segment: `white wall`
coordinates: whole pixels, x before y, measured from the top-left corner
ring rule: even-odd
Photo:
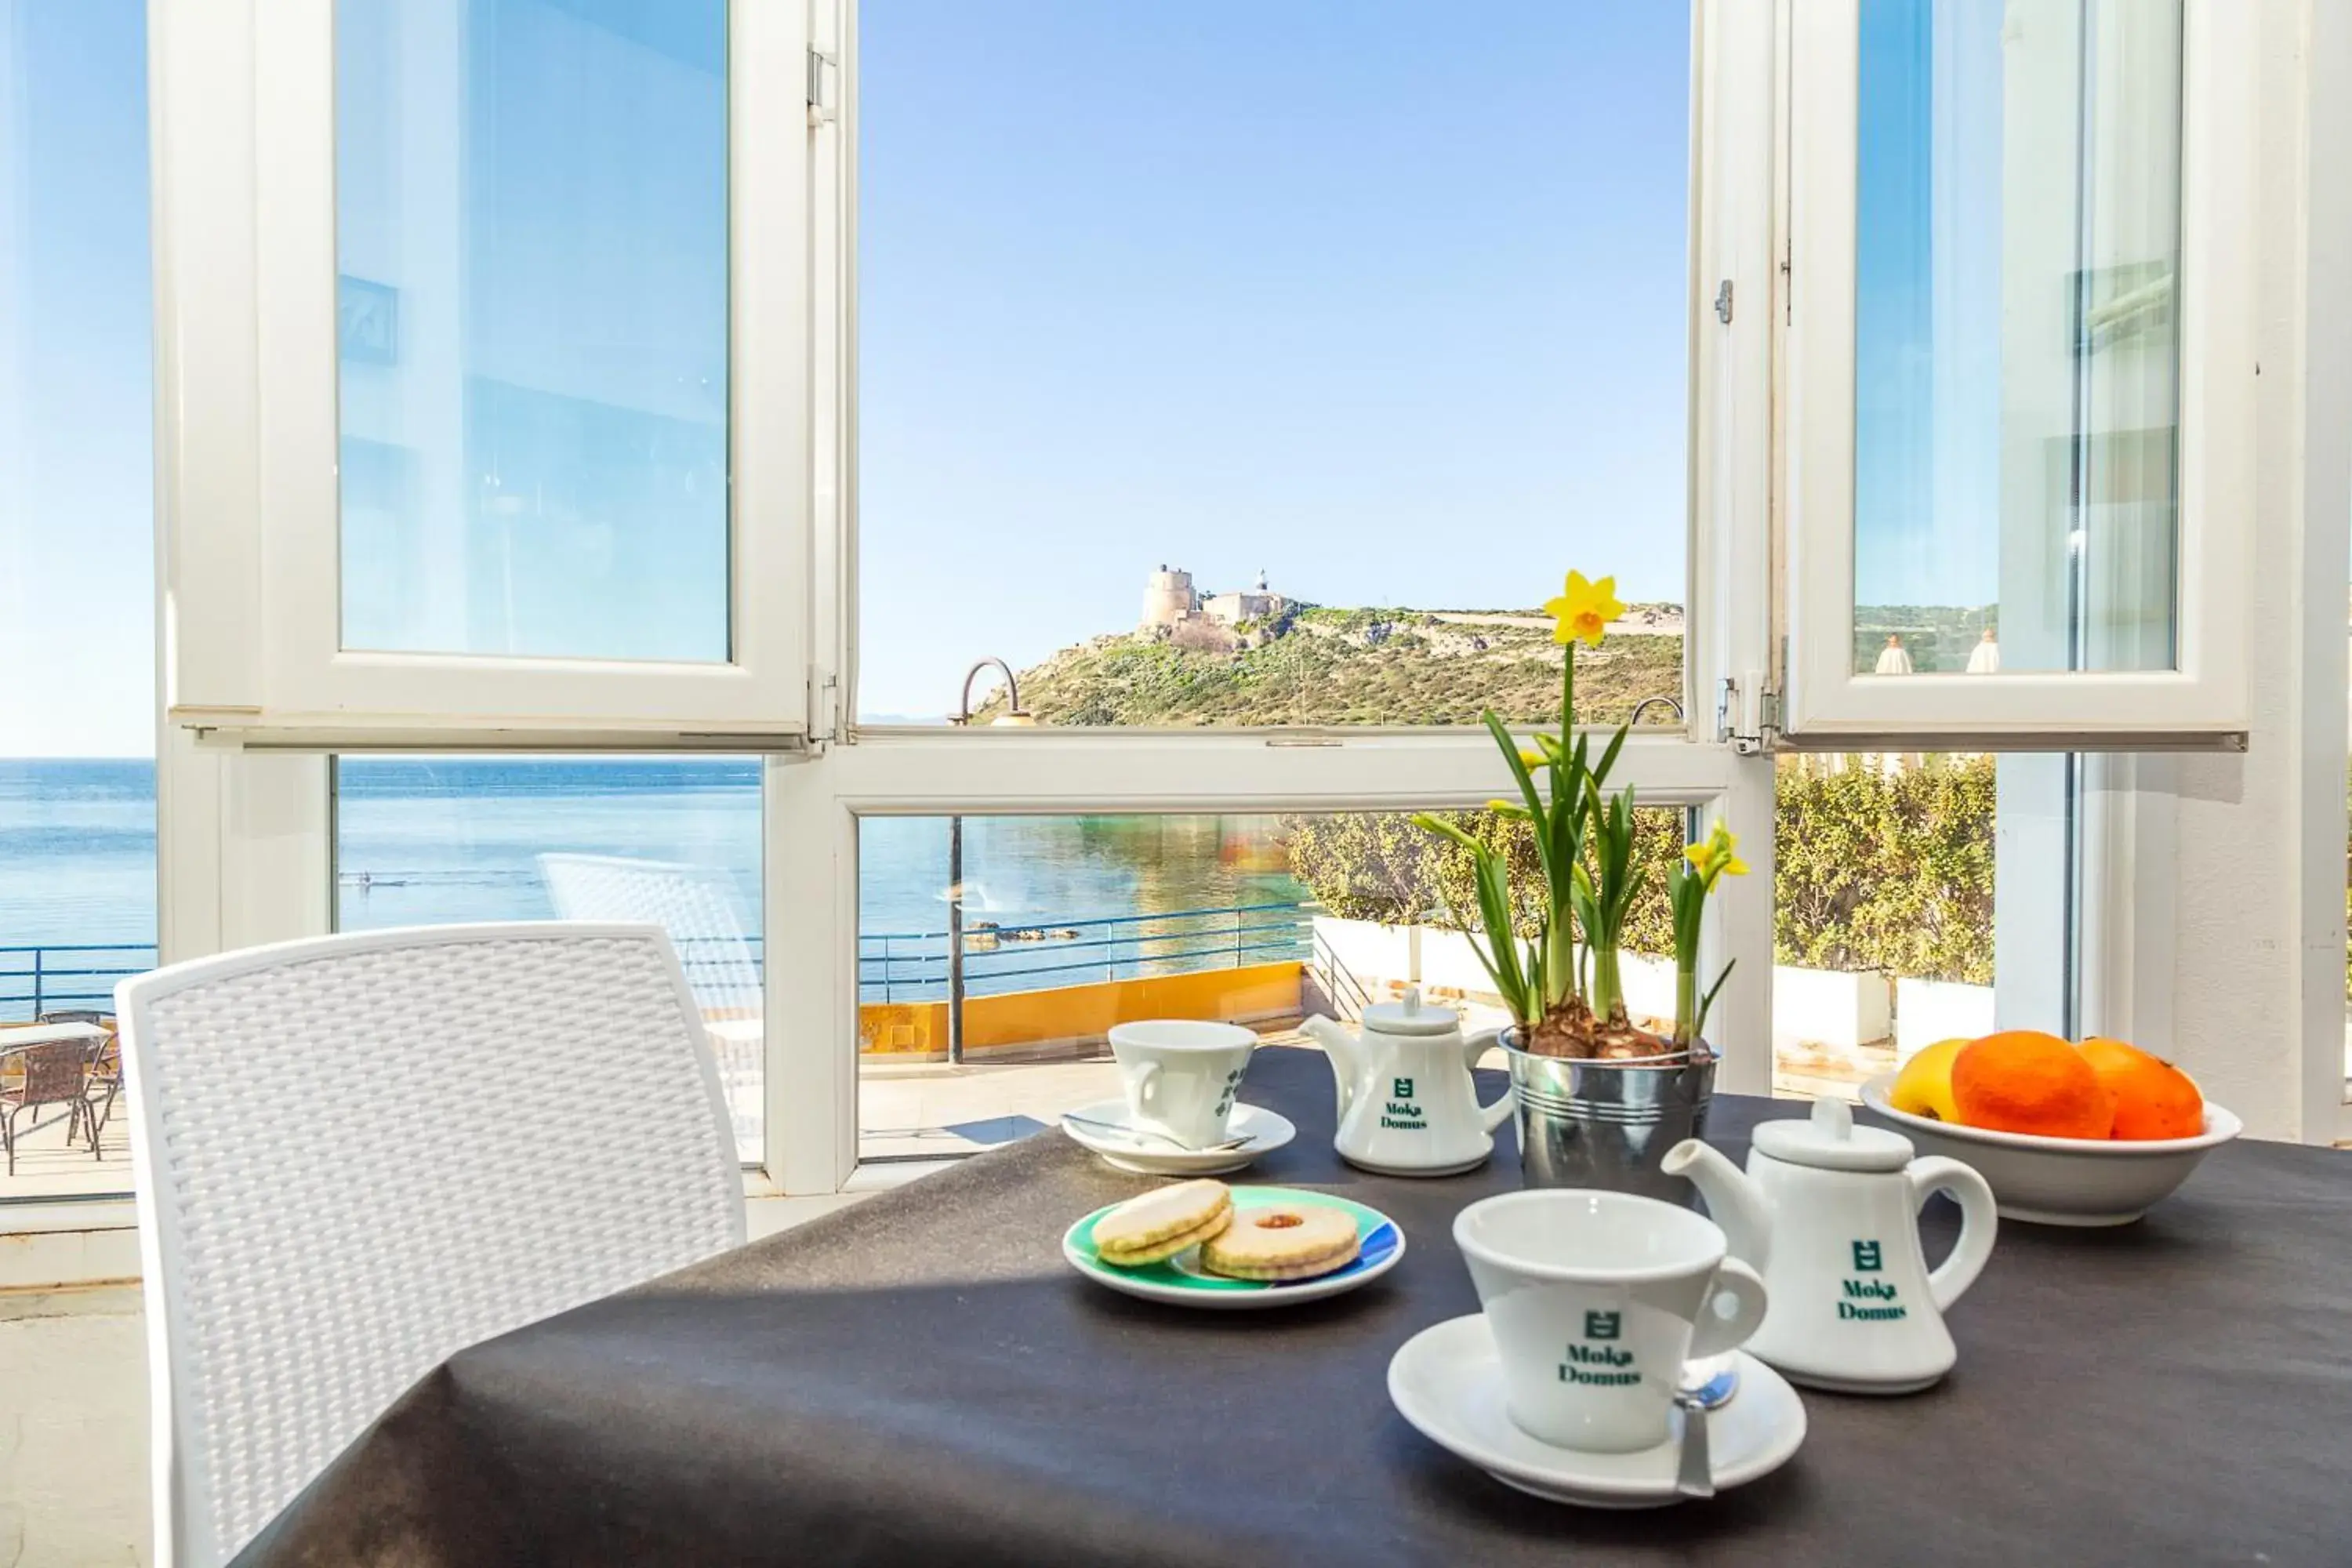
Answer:
[[[2352,505],[2352,318],[2342,297],[2352,266],[2352,188],[2341,163],[2352,138],[2352,111],[2342,84],[2352,72],[2352,10],[2332,0],[2262,0],[2261,153],[2255,247],[2259,261],[2257,481],[2246,516],[2256,535],[2249,657],[2252,725],[2245,755],[2190,755],[2142,765],[2149,812],[2170,816],[2173,929],[2143,947],[2138,987],[2160,989],[2172,1016],[2171,1051],[2215,1099],[2239,1111],[2254,1135],[2326,1142],[2342,1135],[2346,705],[2343,644]]]

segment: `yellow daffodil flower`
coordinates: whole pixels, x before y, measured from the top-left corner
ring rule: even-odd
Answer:
[[[1737,855],[1737,838],[1718,818],[1712,826],[1705,840],[1685,847],[1685,858],[1710,886],[1720,875],[1745,876],[1749,868]]]
[[[1520,748],[1517,754],[1522,764],[1531,771],[1548,766],[1549,760],[1540,752],[1527,748]]]
[[[1563,646],[1580,639],[1588,646],[1599,646],[1607,624],[1623,616],[1626,606],[1615,597],[1613,575],[1590,583],[1580,572],[1570,571],[1565,579],[1563,594],[1544,603],[1543,610],[1556,619],[1555,642]]]

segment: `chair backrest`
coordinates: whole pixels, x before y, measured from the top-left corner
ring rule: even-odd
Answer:
[[[562,853],[537,857],[556,914],[566,921],[647,921],[662,926],[677,948],[689,985],[700,1005],[716,1015],[759,1017],[762,1002],[761,978],[731,875],[721,868],[623,858]]]
[[[698,1013],[667,940],[652,927],[542,922],[373,931],[259,948],[163,969],[119,986],[150,1342],[157,1564],[209,1568],[235,1552],[415,1380],[463,1346],[688,1264],[743,1241],[740,1175]]]
[[[96,1041],[58,1040],[31,1045],[18,1053],[25,1074],[17,1104],[27,1106],[77,1100],[84,1095]]]

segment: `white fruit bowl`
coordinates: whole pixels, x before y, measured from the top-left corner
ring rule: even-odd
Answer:
[[[2068,1139],[1985,1130],[1919,1116],[1894,1109],[1888,1098],[1895,1075],[1885,1073],[1867,1081],[1861,1091],[1864,1105],[1912,1141],[1920,1153],[1950,1156],[1973,1167],[1989,1182],[2003,1219],[2070,1226],[2111,1226],[2132,1223],[2180,1185],[2210,1150],[2239,1136],[2243,1125],[2235,1114],[2208,1100],[2203,1132],[2191,1138],[2148,1141]]]

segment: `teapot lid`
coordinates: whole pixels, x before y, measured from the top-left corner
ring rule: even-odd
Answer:
[[[1766,1156],[1793,1164],[1822,1169],[1866,1173],[1894,1172],[1903,1170],[1914,1158],[1914,1147],[1907,1138],[1889,1131],[1854,1124],[1850,1108],[1843,1100],[1826,1097],[1815,1100],[1810,1118],[1777,1120],[1758,1124],[1752,1133],[1753,1147]]]
[[[1371,1005],[1362,1009],[1362,1026],[1369,1031],[1388,1035],[1433,1036],[1456,1031],[1460,1017],[1452,1008],[1424,1004],[1418,986],[1408,988],[1402,1002]]]

